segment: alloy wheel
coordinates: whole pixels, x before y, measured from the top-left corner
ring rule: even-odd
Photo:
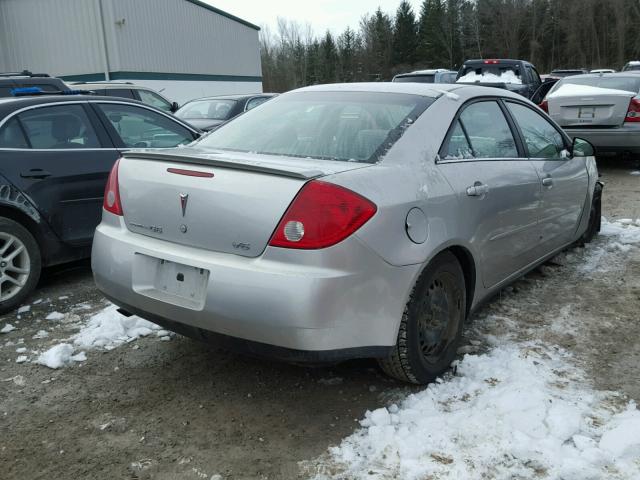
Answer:
[[[27,249],[23,242],[17,237],[7,232],[0,232],[0,302],[8,300],[20,292],[28,280],[31,269],[31,260]]]

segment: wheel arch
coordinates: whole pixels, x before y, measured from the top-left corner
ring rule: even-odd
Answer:
[[[35,220],[31,217],[17,208],[0,202],[0,217],[8,218],[20,224],[29,231],[36,241],[40,250],[40,255],[42,256],[43,264],[45,263],[46,255],[46,249],[44,248],[45,242],[44,234]]]

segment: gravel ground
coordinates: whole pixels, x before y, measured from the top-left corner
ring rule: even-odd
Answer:
[[[0,337],[0,470],[4,479],[73,478],[192,479],[272,479],[295,478],[300,474],[299,462],[319,457],[331,446],[354,431],[364,413],[419,389],[388,380],[371,361],[354,361],[324,368],[306,368],[240,356],[207,347],[189,339],[174,337],[168,342],[149,336],[110,351],[88,351],[88,361],[55,371],[33,363],[16,363],[20,348],[40,351],[71,336],[79,321],[107,305],[93,286],[87,261],[46,272],[31,302],[43,300],[18,318],[16,313],[0,317],[0,327],[9,322],[17,329]],[[585,260],[593,262],[605,242],[600,238],[586,249],[576,249],[563,254],[510,287],[480,311],[467,330],[465,352],[484,348],[473,337],[506,326],[480,320],[490,315],[504,315],[515,320],[514,331],[524,338],[534,333],[573,352],[598,388],[620,391],[624,397],[640,401],[640,381],[636,373],[640,360],[640,339],[636,334],[640,301],[640,248],[608,256],[606,264],[584,269]],[[610,160],[600,166],[605,187],[603,213],[608,219],[640,218],[640,175],[630,175],[638,166]],[[566,318],[567,329],[542,328],[550,318]],[[63,321],[51,321],[44,318],[54,310],[65,314]],[[31,338],[42,328],[51,331],[46,339]]]

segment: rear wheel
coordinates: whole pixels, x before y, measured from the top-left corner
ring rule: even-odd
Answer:
[[[0,217],[0,314],[11,311],[23,301],[34,289],[40,277],[41,265],[41,257],[39,247],[36,241],[29,231],[18,223],[8,218]]]
[[[466,295],[463,271],[455,256],[448,251],[437,256],[427,267],[419,279],[406,306],[400,326],[397,341],[389,357],[379,360],[382,369],[389,375],[403,381],[420,384],[428,383],[446,371],[455,357],[460,341],[463,326],[466,315]]]

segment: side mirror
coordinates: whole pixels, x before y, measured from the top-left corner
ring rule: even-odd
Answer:
[[[179,109],[179,104],[176,102],[172,102],[171,107],[171,112],[174,113]]]
[[[571,150],[573,157],[586,157],[595,155],[595,150],[593,146],[586,140],[582,139],[578,137],[574,137]]]

